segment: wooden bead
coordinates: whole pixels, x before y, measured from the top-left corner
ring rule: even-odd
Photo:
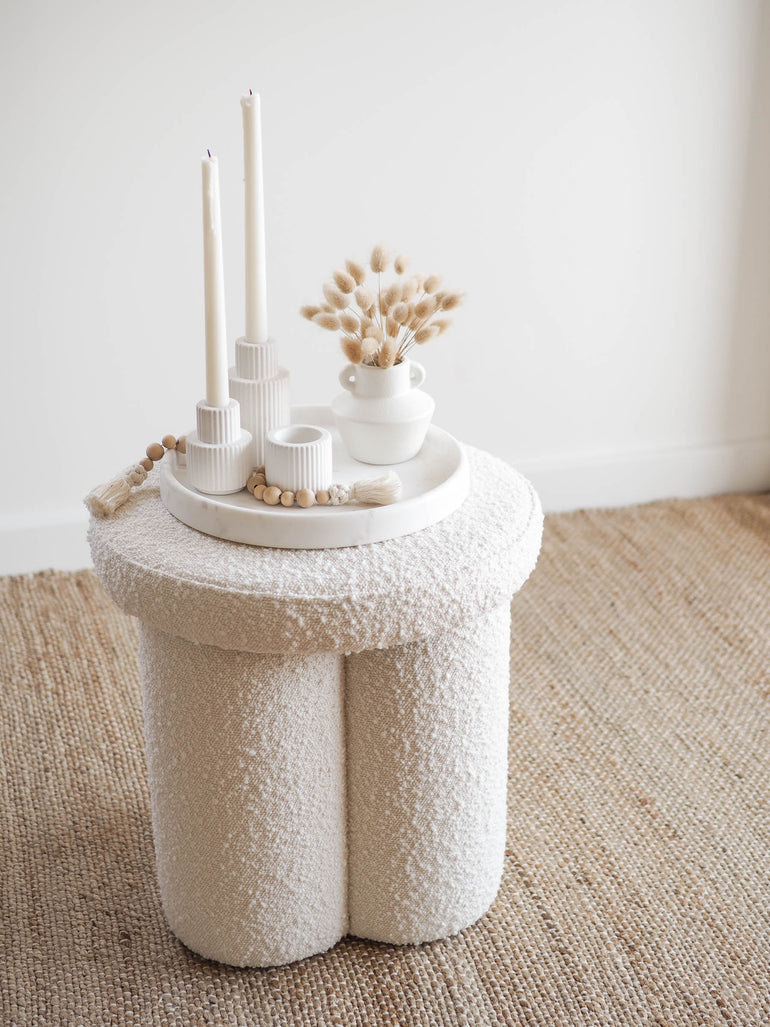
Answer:
[[[177,442],[176,438],[172,434],[167,434],[162,438],[161,443],[166,450],[171,450],[175,449]]]
[[[179,453],[186,454],[186,436],[182,436],[177,440],[175,448]]]
[[[265,475],[265,465],[260,465],[255,469],[255,473],[261,474]]]
[[[330,493],[326,490],[321,490],[316,493],[316,502],[320,505],[328,505],[330,497]]]
[[[285,507],[289,507],[294,504],[295,496],[294,492],[288,490],[281,492],[280,500],[281,504]]]
[[[270,486],[265,489],[262,497],[265,503],[272,506],[276,505],[279,503],[282,491],[275,486]]]
[[[146,453],[147,457],[155,462],[159,461],[164,456],[164,448],[158,443],[153,443],[147,446]]]
[[[296,494],[296,500],[299,506],[305,508],[311,507],[315,502],[315,496],[312,490],[308,489],[300,489]]]
[[[263,484],[267,485],[266,477],[263,472],[255,471],[253,477],[257,478],[256,484]]]
[[[266,486],[263,484],[259,484],[254,488],[253,493],[255,499],[260,500],[264,500],[264,494],[266,490]]]
[[[253,474],[248,478],[246,486],[248,491],[252,494],[254,494],[254,491],[257,485],[265,483],[262,475]],[[260,481],[260,477],[262,480]]]
[[[148,472],[152,469],[153,465],[153,461],[148,457],[146,457],[139,462],[142,467]]]

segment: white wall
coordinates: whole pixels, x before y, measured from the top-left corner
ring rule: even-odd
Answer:
[[[333,396],[342,359],[333,339],[296,315],[345,256],[363,257],[378,239],[411,254],[415,268],[439,271],[468,297],[451,333],[422,351],[440,424],[459,437],[498,454],[530,474],[550,509],[770,486],[770,154],[764,113],[770,103],[770,5],[756,0],[484,0],[475,3],[337,0],[270,3],[137,0],[121,5],[85,0],[4,4],[0,24],[0,300],[2,304],[0,573],[85,564],[83,494],[141,455],[148,441],[189,428],[204,385],[199,157],[207,145],[220,157],[230,337],[243,329],[240,94],[250,87],[262,93],[271,329],[292,372],[295,403],[326,402]]]

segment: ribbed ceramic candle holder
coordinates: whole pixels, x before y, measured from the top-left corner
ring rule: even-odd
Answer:
[[[252,456],[252,435],[241,427],[239,403],[232,398],[227,407],[211,407],[201,400],[196,407],[197,430],[187,435],[186,444],[186,456],[188,473],[192,485],[200,492],[208,494],[227,494],[237,492],[244,488],[253,467]]]
[[[302,489],[309,489],[315,492],[327,488],[332,483],[332,442],[330,433],[325,429],[311,425],[290,425],[271,430],[265,439],[265,474],[269,485],[275,485],[282,490],[298,491]]]
[[[290,423],[290,379],[288,370],[277,365],[274,341],[270,340],[263,344],[250,343],[241,337],[235,343],[236,365],[229,370],[229,394],[240,403],[242,426],[252,434],[252,462],[255,467],[265,462],[264,441],[269,430]]]

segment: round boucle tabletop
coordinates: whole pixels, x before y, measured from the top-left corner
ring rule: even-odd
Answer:
[[[171,635],[228,649],[269,654],[361,651],[398,645],[457,627],[509,600],[531,573],[539,554],[543,511],[530,483],[503,461],[466,446],[471,478],[469,497],[461,507],[439,524],[397,539],[362,546],[325,550],[281,550],[228,542],[195,531],[174,518],[161,503],[156,470],[111,519],[91,518],[89,538],[94,565],[107,592],[121,608]]]

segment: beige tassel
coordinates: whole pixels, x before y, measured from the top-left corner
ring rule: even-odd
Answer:
[[[90,513],[95,516],[104,518],[112,516],[129,498],[132,488],[141,484],[147,478],[147,471],[139,463],[126,469],[122,475],[103,485],[97,487],[86,496],[84,501]]]
[[[378,478],[359,481],[352,485],[350,491],[350,501],[383,505],[397,501],[401,494],[401,481],[397,474],[392,471]]]
[[[368,479],[359,481],[349,486],[337,484],[331,485],[327,491],[329,496],[328,505],[343,505],[350,502],[355,502],[385,505],[395,502],[401,497],[401,481],[397,474],[391,471],[385,475],[375,479]]]

